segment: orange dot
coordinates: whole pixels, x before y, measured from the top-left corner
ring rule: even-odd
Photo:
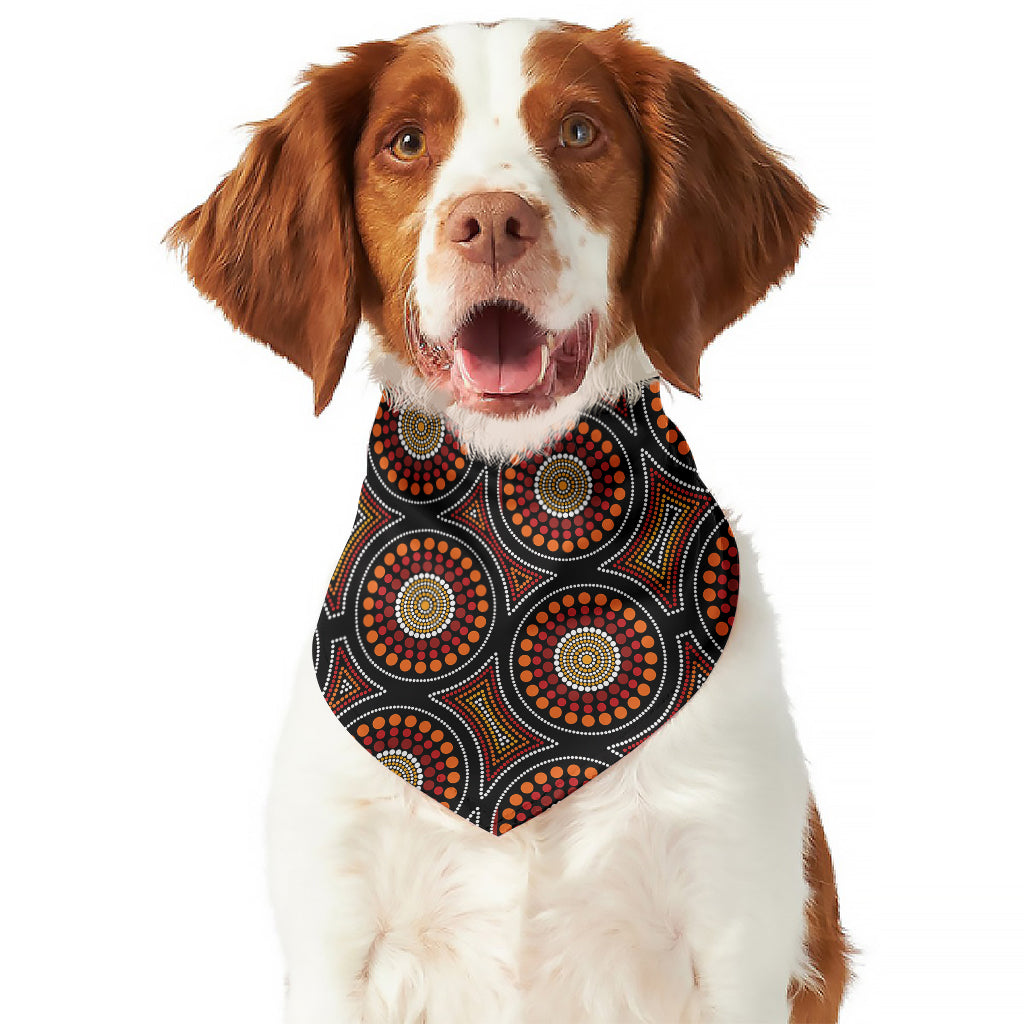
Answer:
[[[499,833],[503,834],[511,830],[513,826],[508,822],[504,822],[499,825]]]
[[[365,736],[369,731],[369,726],[365,723],[362,724],[357,727],[357,735],[361,737]]]
[[[372,725],[374,729],[379,729],[383,727],[385,723],[385,719],[381,716],[373,718]]]
[[[569,776],[577,777],[580,773],[580,767],[575,764],[568,765],[566,770]]]
[[[614,712],[615,717],[621,719],[626,717],[628,713],[627,709],[620,705],[615,707]]]
[[[437,673],[441,670],[443,666],[440,660],[435,659],[430,662],[430,668],[431,672]]]
[[[716,631],[718,635],[723,636],[727,634],[729,630],[729,627],[727,623],[723,621],[724,622],[718,622],[716,626]]]
[[[454,787],[449,787],[445,789],[444,794],[448,799],[453,799],[457,794],[457,789]]]
[[[554,718],[558,718],[562,716],[562,708],[556,705],[554,705],[549,708],[549,715]]]
[[[586,727],[592,727],[595,723],[595,719],[593,715],[588,714],[584,714],[581,720],[582,724]]]
[[[458,782],[461,777],[460,772],[454,771],[448,773],[447,778],[449,782],[454,783]]]
[[[599,723],[603,725],[608,725],[611,723],[612,719],[611,715],[607,713],[601,713],[598,717]]]
[[[584,770],[584,774],[587,779],[591,779],[595,777],[598,773],[598,769],[593,766],[589,766]]]
[[[386,652],[386,645],[382,643],[375,645],[374,651],[375,655],[379,657],[384,656]],[[398,656],[392,655],[393,658]]]
[[[404,673],[409,672],[412,667],[412,662],[408,659],[403,659],[399,665],[400,670]]]
[[[458,758],[455,756],[451,756],[447,758],[445,763],[448,768],[454,768],[458,766]]]
[[[412,715],[408,715],[405,719],[404,724],[409,727],[415,726],[417,720],[416,716]]]
[[[539,772],[535,774],[534,780],[536,785],[543,786],[547,781],[547,774],[543,772]]]
[[[674,429],[669,429],[666,434],[666,439],[668,443],[675,443],[677,439],[678,435]]]
[[[552,778],[560,778],[564,773],[562,767],[557,765],[551,767],[549,771]]]
[[[711,588],[706,588],[702,593],[703,599],[709,602],[714,600],[716,596],[716,591]]]
[[[398,661],[398,657],[394,652],[388,654],[385,660],[387,665],[391,667],[395,666]]]
[[[719,619],[720,611],[718,607],[713,605],[707,609],[707,615],[712,619]]]
[[[708,564],[712,566],[718,566],[721,560],[721,556],[716,552],[714,552],[709,555],[708,560]]]
[[[654,646],[655,642],[653,637],[649,635],[645,635],[641,637],[641,645],[646,648],[650,648]]]
[[[704,572],[702,577],[703,581],[708,584],[714,583],[716,581],[717,577],[716,573],[710,570]]]
[[[547,546],[548,550],[553,552],[558,550],[559,544],[557,540],[552,539],[548,541]]]
[[[536,702],[537,706],[543,709],[547,707],[549,703],[548,698],[542,696],[537,698]]]
[[[375,644],[378,639],[378,634],[374,631],[370,630],[372,631],[368,632],[366,638],[368,643]]]
[[[408,488],[409,484],[408,480],[403,477],[398,482],[398,488],[403,491],[404,491]]]
[[[505,808],[502,812],[502,817],[506,819],[510,819],[514,817],[515,813],[514,809],[510,808]]]
[[[449,754],[454,749],[452,742],[446,741],[439,746],[439,751],[443,754]],[[432,734],[432,738],[437,739],[443,734],[436,730],[435,734]]]
[[[528,794],[532,792],[534,788],[533,783],[528,780],[523,782],[520,788],[522,792]]]
[[[576,545],[581,549],[586,549],[589,545],[589,540],[585,537],[580,537]]]
[[[729,541],[725,538],[719,538],[716,542],[716,546],[721,552],[727,549],[729,545]]]
[[[446,664],[450,666],[455,664],[457,662],[458,658],[456,654],[452,652],[446,654],[444,660]]]
[[[635,696],[630,696],[627,701],[628,706],[635,711],[639,707],[641,702],[639,698]]]
[[[444,735],[443,731],[439,730],[435,730],[431,733],[431,737],[434,742],[439,742],[443,739]]]
[[[656,422],[658,427],[662,429],[666,428],[668,424],[667,416],[663,415],[658,416]]]
[[[567,724],[573,725],[578,721],[578,717],[576,713],[570,711],[565,714],[564,719]]]
[[[641,696],[647,696],[651,693],[650,687],[646,684],[637,684],[637,693]]]
[[[423,720],[419,722],[418,729],[420,733],[424,734],[428,734],[430,730],[432,724],[427,720]]]
[[[623,617],[627,619],[627,620],[631,620],[635,617],[636,613],[635,609],[631,607],[627,607],[623,613]]]
[[[522,795],[518,793],[510,795],[509,799],[510,803],[514,805],[518,805],[522,803]]]
[[[544,542],[543,537],[539,534],[533,535],[532,541],[537,547],[541,546]]]
[[[388,720],[389,725],[396,726],[400,724],[402,719],[400,714],[395,713],[390,716]]]
[[[584,434],[588,433],[590,428],[588,423],[584,421],[579,424],[578,429],[580,433]]]

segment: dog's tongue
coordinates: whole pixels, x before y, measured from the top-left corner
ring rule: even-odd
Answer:
[[[480,309],[455,336],[455,359],[461,363],[462,375],[478,392],[492,394],[512,394],[527,391],[537,383],[545,368],[544,353],[546,345],[546,334],[525,315],[512,308],[499,305],[489,305]]]

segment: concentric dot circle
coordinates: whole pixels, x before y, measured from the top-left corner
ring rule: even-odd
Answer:
[[[450,624],[455,612],[455,596],[450,585],[442,577],[429,573],[419,573],[406,580],[399,590],[395,603],[396,622],[411,636],[424,639],[436,636]]]
[[[554,667],[559,679],[568,686],[581,691],[592,691],[605,687],[617,676],[621,666],[621,657],[618,646],[613,638],[602,630],[587,626],[581,626],[566,633],[557,643],[553,656]]]
[[[397,748],[389,748],[376,755],[378,761],[409,784],[419,789],[423,781],[423,770],[418,760],[411,752]]]
[[[603,732],[626,727],[651,707],[662,687],[665,669],[663,645],[656,627],[640,608],[615,594],[600,589],[564,592],[540,607],[524,620],[512,647],[516,687],[525,702],[550,724],[577,732]]]
[[[413,409],[396,411],[383,399],[379,406],[371,433],[370,453],[377,472],[387,488],[409,500],[431,500],[456,483],[467,468],[466,454],[449,429],[444,418]]]
[[[553,556],[581,555],[604,543],[616,532],[624,517],[629,498],[628,462],[620,445],[607,429],[584,420],[556,441],[547,455],[538,454],[504,470],[500,480],[501,515],[509,528],[529,549]]]
[[[711,545],[705,558],[705,565],[701,577],[702,588],[703,612],[711,624],[712,631],[719,637],[725,639],[733,626],[739,587],[739,568],[738,551],[731,528],[726,525],[724,534],[716,538]]]
[[[404,448],[413,458],[421,461],[431,458],[439,452],[445,438],[445,426],[443,418],[439,415],[429,415],[417,409],[407,409],[400,412],[398,418],[398,436]]]
[[[465,789],[466,771],[459,748],[446,728],[432,719],[423,717],[406,709],[386,709],[368,714],[348,727],[358,741],[385,766],[404,780],[451,809],[457,805]]]
[[[530,770],[510,787],[496,808],[492,828],[494,834],[503,834],[520,824],[534,817],[572,793],[599,774],[600,768],[596,763],[588,763],[586,759],[574,759],[566,758],[538,769]]]
[[[387,545],[379,551],[364,577],[360,613],[361,638],[367,655],[387,674],[437,675],[454,668],[472,656],[489,634],[492,622],[492,599],[489,580],[471,553],[447,538],[427,534],[414,536]]]
[[[581,458],[563,452],[550,455],[546,458],[537,471],[534,478],[534,489],[538,503],[550,515],[565,519],[578,515],[585,509],[593,493],[593,485],[589,470]]]

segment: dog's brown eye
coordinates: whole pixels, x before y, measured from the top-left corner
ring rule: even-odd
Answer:
[[[594,143],[598,133],[596,125],[589,118],[579,114],[574,114],[562,119],[559,138],[561,145],[571,148],[584,148]]]
[[[407,127],[398,132],[392,140],[389,146],[391,152],[398,159],[405,162],[413,161],[426,154],[426,141],[424,133],[418,127]]]

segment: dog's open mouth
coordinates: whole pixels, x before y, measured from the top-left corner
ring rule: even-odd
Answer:
[[[547,331],[522,304],[505,300],[479,302],[471,308],[451,338],[439,343],[420,338],[420,363],[434,375],[447,370],[456,399],[461,405],[483,408],[496,413],[513,413],[549,407],[558,397],[574,392],[580,385],[593,352],[593,316],[585,316],[565,331]]]

